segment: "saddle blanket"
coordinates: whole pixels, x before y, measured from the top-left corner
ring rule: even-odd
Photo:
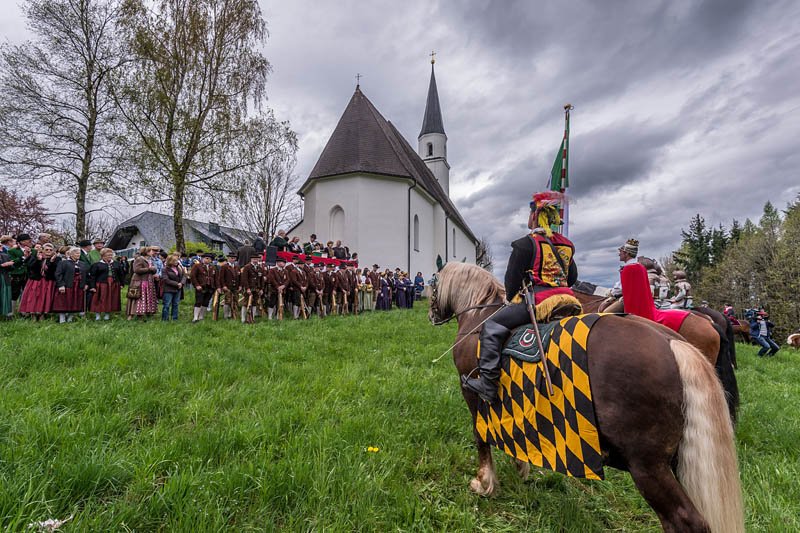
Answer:
[[[514,458],[576,478],[604,479],[602,456],[590,384],[586,346],[591,327],[604,315],[595,313],[570,317],[559,321],[549,335],[549,343],[545,345],[546,359],[555,394],[549,396],[541,363],[529,362],[504,354],[501,358],[501,373],[497,400],[491,403],[482,402],[477,413],[475,425],[478,434],[483,441],[500,449]]]

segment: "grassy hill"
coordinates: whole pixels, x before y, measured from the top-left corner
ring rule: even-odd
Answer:
[[[452,343],[455,327],[430,327],[423,308],[307,322],[259,323],[249,327],[236,322],[189,324],[185,306],[181,323],[78,322],[71,324],[0,323],[0,528],[22,531],[30,521],[75,516],[63,531],[259,531],[264,530],[397,531],[658,531],[658,520],[636,491],[627,474],[607,468],[607,482],[582,482],[551,473],[535,473],[527,484],[519,481],[508,458],[496,451],[501,491],[496,498],[474,497],[466,487],[477,466],[468,416],[449,357],[430,363]],[[773,359],[757,359],[754,349],[740,345],[741,422],[737,432],[749,531],[800,531],[800,414],[800,353],[783,350]]]

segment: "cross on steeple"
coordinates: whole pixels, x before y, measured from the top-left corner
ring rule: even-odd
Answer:
[[[360,86],[360,80],[363,76],[359,73],[357,73],[356,77],[355,75],[357,82],[357,88],[361,87]]]
[[[431,58],[431,64],[434,64],[435,62],[435,55],[436,55],[435,51],[432,50],[430,54],[429,55]]]

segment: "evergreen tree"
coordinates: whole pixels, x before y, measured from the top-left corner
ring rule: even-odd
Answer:
[[[730,231],[729,232],[729,238],[731,243],[738,242],[741,236],[742,232],[742,228],[737,220],[733,219]]]
[[[711,238],[711,233],[706,227],[704,218],[697,213],[691,220],[688,230],[681,230],[682,240],[681,249],[675,253],[675,262],[685,270],[691,283],[697,283],[700,279],[702,275],[702,269],[706,267],[710,264],[711,252],[710,244]]]
[[[710,242],[709,246],[710,250],[710,263],[714,265],[718,264],[722,259],[726,249],[730,241],[722,224],[720,224],[718,228],[713,229],[710,234]]]

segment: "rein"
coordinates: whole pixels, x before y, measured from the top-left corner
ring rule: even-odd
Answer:
[[[472,310],[495,307],[502,307],[506,305],[502,302],[498,302],[500,303],[485,304],[469,307],[459,312],[452,315],[448,319],[434,321],[431,323],[435,326],[443,325],[453,320],[453,319],[457,319],[460,315]],[[489,316],[494,316],[494,313],[491,315]]]
[[[472,328],[468,333],[462,334],[457,334],[463,337],[446,350],[438,357],[431,362],[436,363],[444,357],[448,353],[464,341],[469,338],[470,335],[474,333],[487,321],[505,307],[505,303],[501,303],[491,304],[485,304],[481,306],[477,306],[463,310],[458,314],[461,314],[467,311],[478,308],[483,308],[495,306],[499,306],[500,307],[496,310],[485,319]],[[448,321],[455,317],[451,317]]]

